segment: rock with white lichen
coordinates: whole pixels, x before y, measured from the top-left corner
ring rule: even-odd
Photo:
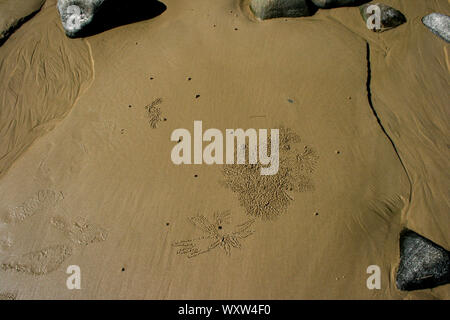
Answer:
[[[423,24],[429,28],[432,32],[440,37],[447,42],[450,42],[450,17],[446,15],[437,13],[433,13],[426,16],[422,19]]]
[[[106,31],[113,28],[153,18],[161,14],[167,9],[163,3],[156,0],[129,0],[125,1],[121,0],[58,0],[57,8],[60,14],[63,27],[67,36],[72,37],[81,37],[88,36]]]
[[[60,14],[63,27],[67,36],[71,37],[75,37],[79,35],[83,30],[93,22],[95,15],[101,8],[104,2],[107,2],[107,0],[58,0],[57,5],[58,10]]]
[[[400,264],[397,273],[396,282],[398,289],[408,291],[426,289],[432,288],[450,283],[450,256],[448,251],[427,239],[410,230],[405,230],[400,237]]]

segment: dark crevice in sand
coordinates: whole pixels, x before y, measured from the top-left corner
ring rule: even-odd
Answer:
[[[0,47],[11,37],[13,33],[23,25],[34,17],[40,10],[40,9],[20,19],[15,23],[17,24],[12,25],[8,30],[4,31],[3,39],[2,37],[0,40]]]
[[[366,49],[367,71],[367,82],[366,82],[368,102],[373,114],[376,118],[379,125],[384,134],[390,142],[395,152],[408,179],[410,188],[409,195],[409,204],[412,200],[412,181],[409,174],[407,169],[398,151],[396,144],[387,132],[381,121],[375,108],[374,107],[372,99],[371,82],[372,77],[371,62],[371,50],[369,42],[366,39]]]

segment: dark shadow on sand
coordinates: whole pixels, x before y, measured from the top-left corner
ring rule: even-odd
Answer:
[[[20,20],[19,21],[16,26],[12,27],[5,31],[5,34],[3,39],[0,39],[0,47],[8,40],[10,36],[24,24],[30,20],[38,13],[42,10],[42,8],[38,10],[25,17]]]
[[[121,26],[154,18],[162,14],[167,8],[165,4],[155,0],[129,0],[125,1],[121,0],[109,0],[104,3],[99,11],[95,15],[94,21],[83,30],[76,35],[76,38],[90,36],[101,33],[114,28]]]

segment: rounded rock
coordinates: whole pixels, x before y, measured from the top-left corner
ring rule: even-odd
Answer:
[[[330,8],[334,8],[348,6],[357,6],[370,1],[371,0],[311,0],[313,4],[319,8],[326,9]]]
[[[301,17],[310,16],[314,14],[318,9],[309,0],[250,0],[250,8],[256,17],[262,20],[277,18],[288,17]]]

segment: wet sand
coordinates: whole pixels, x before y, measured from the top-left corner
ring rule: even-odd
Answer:
[[[168,9],[153,19],[122,26],[82,39],[66,39],[52,0],[0,47],[0,296],[22,299],[379,299],[449,299],[449,284],[430,290],[403,292],[395,288],[395,273],[399,260],[399,236],[402,228],[410,228],[449,250],[448,145],[449,45],[431,33],[419,19],[434,11],[450,15],[448,0],[383,0],[404,13],[408,23],[380,34],[367,30],[357,8],[320,9],[313,17],[254,21],[243,2],[228,0],[163,1]],[[262,177],[247,166],[173,165],[170,156],[174,144],[169,137],[175,129],[186,128],[192,132],[194,120],[202,120],[204,128],[284,128],[291,134],[281,142],[283,176]],[[81,266],[82,290],[68,290],[66,268],[71,265]],[[380,265],[382,290],[368,290],[366,268],[371,265]]]

